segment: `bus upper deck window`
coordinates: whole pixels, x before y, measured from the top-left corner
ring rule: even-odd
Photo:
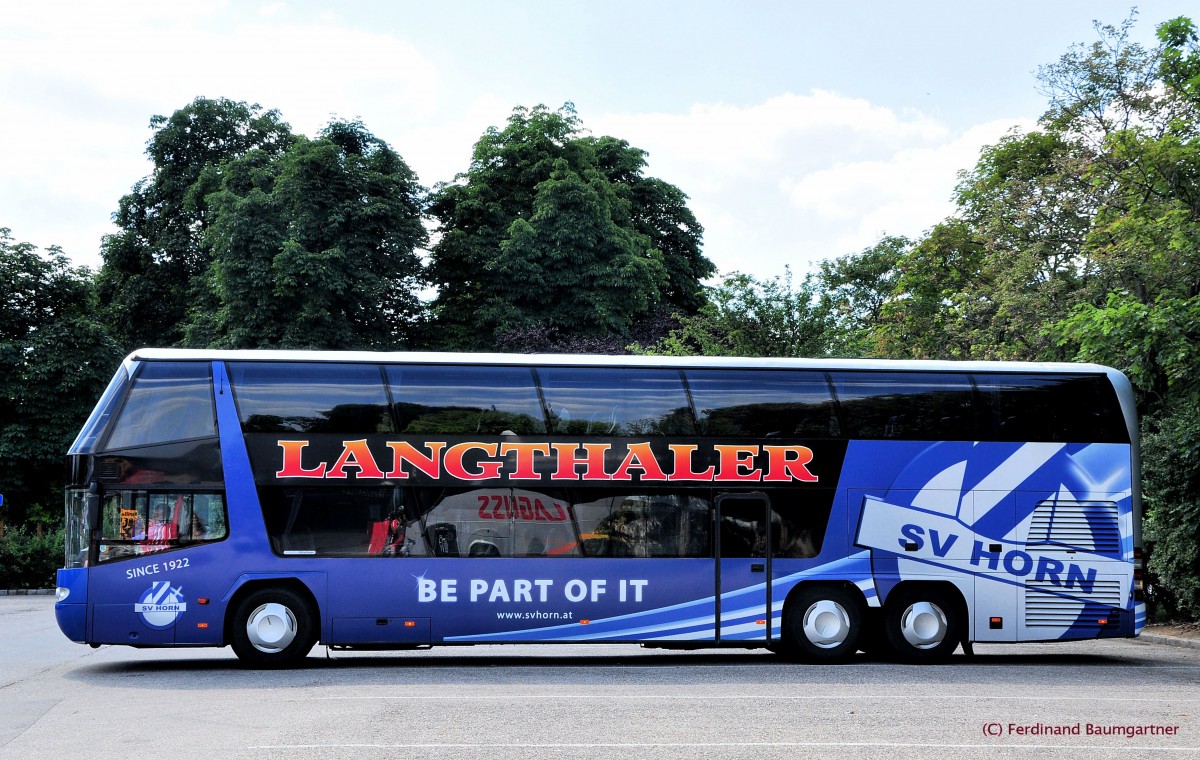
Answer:
[[[242,423],[246,432],[259,433],[291,432],[359,435],[394,432],[387,404],[386,394],[379,366],[372,364],[289,363],[229,363],[230,378]]]
[[[147,362],[142,365],[105,447],[108,450],[216,436],[216,428],[210,367],[206,362]]]

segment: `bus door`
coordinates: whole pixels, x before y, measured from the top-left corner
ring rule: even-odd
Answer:
[[[717,628],[717,641],[768,641],[770,636],[771,576],[769,501],[762,493],[724,494],[717,498]]]

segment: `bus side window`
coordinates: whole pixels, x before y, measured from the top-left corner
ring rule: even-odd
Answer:
[[[695,406],[701,435],[712,436],[782,438],[791,437],[840,438],[842,431],[828,381],[823,372],[787,370],[723,370],[689,369],[685,373]]]
[[[101,543],[98,561],[104,562],[224,539],[228,534],[223,495],[214,493],[123,491],[114,491],[105,495],[101,510]]]
[[[695,435],[695,427],[681,373],[677,370],[653,369],[585,367],[544,367],[536,370],[547,405],[553,412],[552,426],[557,434],[604,437],[626,435],[649,436]]]
[[[1039,441],[1128,443],[1129,437],[1114,389],[1105,376],[997,374],[974,376],[993,427],[991,434],[994,439],[1006,441]]]
[[[979,437],[975,418],[974,391],[969,376],[955,373],[833,372],[831,376],[850,437],[864,439],[931,440],[975,440]]]
[[[209,366],[206,362],[147,362],[141,369],[105,445],[107,451],[159,443],[216,436],[215,415]]]
[[[393,402],[393,410],[399,423],[399,432],[409,434],[423,433],[500,435],[506,433],[524,435],[544,433],[546,429],[544,415],[531,369],[514,367],[486,367],[422,365],[387,365],[386,372]]]
[[[574,505],[574,511],[578,521],[582,556],[688,558],[710,557],[712,553],[710,503],[707,498],[682,492],[646,494],[637,492],[614,494]]]
[[[413,535],[403,501],[397,489],[390,487],[280,487],[264,486],[259,488],[259,498],[268,535],[274,552],[284,556],[403,557],[414,553]]]

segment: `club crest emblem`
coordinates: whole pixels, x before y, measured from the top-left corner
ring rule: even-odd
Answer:
[[[142,618],[146,625],[156,629],[164,629],[173,626],[180,615],[186,611],[186,603],[182,591],[182,587],[172,587],[169,581],[155,581],[151,586],[141,597],[135,605],[135,610]]]

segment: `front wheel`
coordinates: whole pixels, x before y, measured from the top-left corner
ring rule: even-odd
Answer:
[[[931,663],[947,661],[962,639],[962,620],[957,606],[949,594],[940,589],[918,588],[901,588],[888,598],[884,608],[884,635],[887,645],[900,661],[913,663]]]
[[[816,663],[843,662],[855,653],[863,626],[863,615],[860,602],[852,592],[838,586],[809,586],[797,590],[788,603],[783,624],[784,640],[788,653],[804,661]]]
[[[316,642],[317,632],[315,617],[310,603],[300,594],[284,587],[253,591],[239,603],[232,619],[231,642],[234,652],[244,664],[264,668],[281,668],[297,665],[305,658]]]

